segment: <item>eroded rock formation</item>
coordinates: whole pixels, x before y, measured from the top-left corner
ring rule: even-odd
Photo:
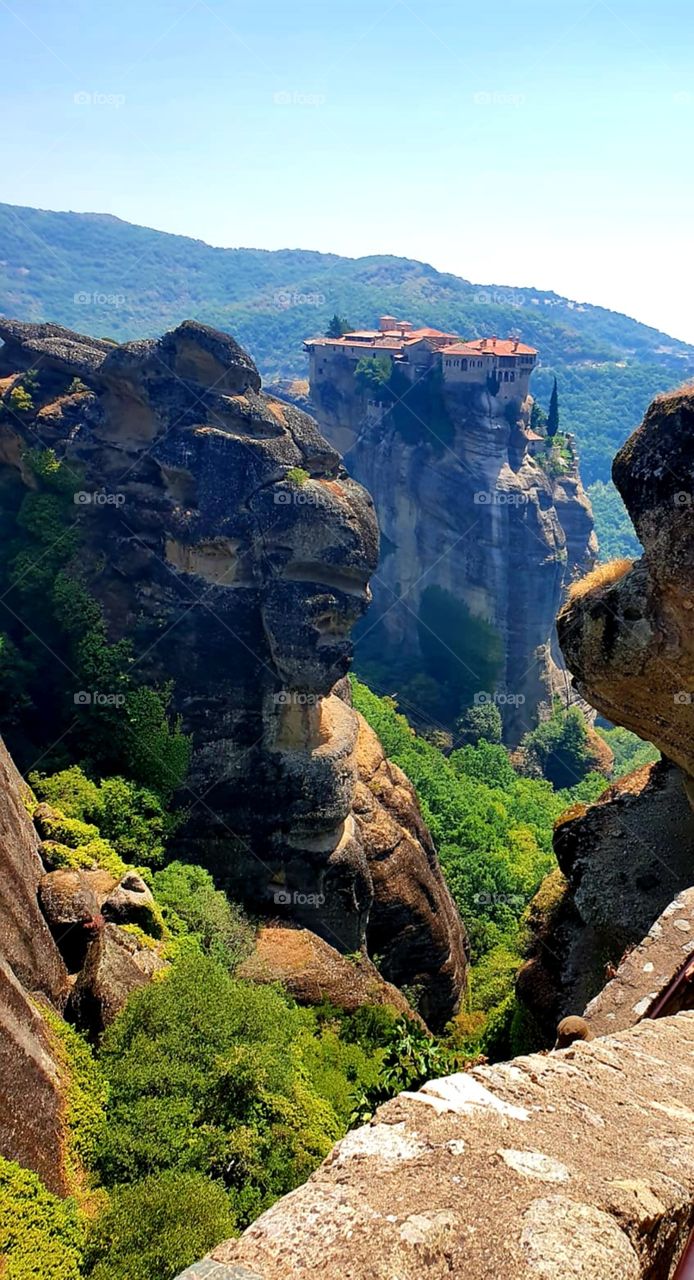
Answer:
[[[364,653],[378,647],[393,668],[410,656],[421,671],[422,602],[426,592],[437,587],[494,627],[503,659],[497,674],[505,740],[512,746],[537,723],[539,705],[551,703],[553,693],[570,697],[569,683],[556,641],[555,620],[564,584],[593,565],[597,549],[590,504],[581,483],[575,450],[567,458],[564,472],[555,476],[536,455],[538,442],[528,433],[529,403],[517,407],[515,419],[501,400],[481,388],[446,394],[446,407],[451,426],[450,439],[439,438],[433,428],[431,443],[412,443],[354,392],[353,379],[346,377],[332,398],[323,394],[315,410],[322,430],[344,453],[346,469],[372,493],[383,538],[381,562],[372,583],[374,606],[365,626]],[[490,694],[482,669],[470,654],[464,661],[474,692]]]
[[[570,670],[582,695],[609,718],[651,741],[691,779],[694,767],[694,391],[689,387],[654,400],[642,423],[619,452],[613,464],[613,476],[645,551],[634,565],[618,564],[612,572],[601,569],[581,583],[562,609],[558,619],[559,638]]]
[[[220,1279],[311,1280],[318,1272],[328,1280],[412,1280],[424,1274],[432,1280],[527,1280],[532,1277],[590,1280],[651,1280],[672,1275],[693,1224],[694,1156],[691,1102],[694,1085],[694,1013],[682,1013],[547,1055],[536,1054],[429,1083],[418,1093],[402,1094],[381,1108],[371,1124],[348,1134],[308,1182],[264,1213],[240,1238],[218,1246],[209,1259],[221,1263]]]
[[[559,1018],[579,1012],[601,990],[612,967],[616,966],[627,949],[640,942],[656,918],[679,893],[694,883],[694,818],[685,793],[681,772],[671,764],[661,762],[641,768],[609,787],[596,803],[568,810],[555,828],[554,845],[560,869],[545,881],[531,907],[529,955],[518,976],[517,989],[524,1006],[531,1012],[543,1044],[551,1046]]]
[[[83,471],[87,500],[75,507],[81,535],[79,570],[102,605],[111,638],[129,637],[135,647],[137,675],[150,684],[174,680],[174,704],[194,747],[182,802],[189,813],[180,846],[196,861],[211,864],[230,889],[254,908],[307,926],[343,953],[358,950],[386,907],[397,917],[398,940],[383,975],[417,979],[433,1023],[445,1022],[457,1004],[466,968],[464,933],[443,882],[413,798],[394,776],[385,779],[404,815],[376,821],[356,812],[359,722],[338,685],[349,667],[352,628],[369,604],[368,582],[378,555],[378,531],[371,501],[306,414],[261,392],[259,376],[251,360],[229,336],[189,321],[160,339],[115,346],[57,328],[2,321],[0,363],[6,394],[16,372],[31,367],[39,372],[33,412],[3,419],[0,459],[26,482],[21,450],[36,438]],[[389,889],[380,871],[385,850],[398,873]],[[74,391],[75,376],[89,389]]]
[[[565,879],[545,911],[540,905],[531,915],[531,953],[519,977],[518,992],[541,1026],[546,1044],[551,1042],[552,1026],[563,1013],[577,1013],[595,996],[626,950],[638,943],[667,905],[694,882],[694,657],[694,392],[686,389],[655,399],[644,420],[616,456],[612,472],[645,550],[640,560],[599,567],[573,588],[558,617],[558,635],[579,693],[602,713],[659,746],[665,759],[618,781],[593,805],[568,812],[557,826],[554,848]]]

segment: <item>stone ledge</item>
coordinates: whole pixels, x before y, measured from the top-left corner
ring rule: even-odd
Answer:
[[[518,1280],[519,1276],[571,1280],[636,1280],[669,1275],[694,1223],[694,1013],[680,1013],[673,1017],[643,1022],[619,1034],[548,1054],[535,1054],[428,1083],[418,1094],[403,1094],[382,1107],[371,1124],[349,1134],[305,1185],[286,1197],[259,1218],[240,1239],[219,1245],[208,1258],[231,1269],[213,1280],[249,1280],[242,1267],[261,1280],[365,1280],[493,1280]]]

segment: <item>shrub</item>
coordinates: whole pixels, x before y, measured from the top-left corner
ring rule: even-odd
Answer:
[[[48,1191],[37,1175],[0,1156],[0,1268],[4,1280],[68,1280],[80,1280],[82,1251],[84,1235],[79,1213],[74,1199],[61,1199]]]
[[[551,716],[540,724],[523,738],[522,746],[530,760],[535,759],[543,774],[556,789],[570,788],[586,777],[595,768],[595,757],[590,745],[585,720],[578,706],[564,709],[558,701],[553,708]]]
[[[160,797],[150,789],[118,776],[109,777],[97,783],[87,777],[81,768],[73,766],[52,775],[30,774],[30,783],[38,799],[58,807],[69,818],[93,824],[123,860],[133,865],[155,866],[162,861],[166,840],[176,827],[176,818],[165,812]]]
[[[223,967],[205,956],[185,954],[161,980],[134,994],[105,1034],[99,1059],[111,1090],[107,1128],[97,1163],[107,1184],[135,1181],[171,1169],[220,1177],[230,1192],[232,1204],[241,1224],[306,1178],[342,1131],[336,1113],[311,1084],[298,1044],[311,1016],[290,1004],[276,989],[235,981]]]
[[[106,1211],[96,1220],[88,1234],[86,1275],[92,1280],[165,1280],[171,1280],[222,1240],[235,1234],[236,1226],[228,1196],[221,1185],[195,1173],[167,1172],[132,1185],[116,1188]]]
[[[89,1182],[88,1173],[94,1169],[104,1130],[106,1104],[108,1093],[106,1081],[86,1040],[56,1013],[42,1004],[40,1011],[55,1047],[55,1054],[64,1083],[66,1138],[66,1171],[71,1189],[76,1196],[83,1194]]]
[[[164,869],[155,873],[153,880],[153,891],[164,912],[166,923],[174,934],[189,933],[198,938],[203,952],[231,970],[252,950],[255,933],[254,927],[237,905],[231,903],[223,892],[217,889],[209,872],[198,866],[173,861]]]

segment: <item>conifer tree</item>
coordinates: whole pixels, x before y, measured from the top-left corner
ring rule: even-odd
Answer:
[[[546,429],[548,437],[553,438],[557,433],[559,425],[559,412],[557,382],[555,375],[550,401]]]

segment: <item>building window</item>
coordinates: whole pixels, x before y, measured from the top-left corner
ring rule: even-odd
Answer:
[[[510,374],[510,379],[508,379],[512,382],[515,381],[515,373],[513,370]]]
[[[462,367],[463,371],[467,371],[468,367],[468,363],[467,359],[463,359],[462,362]]]

